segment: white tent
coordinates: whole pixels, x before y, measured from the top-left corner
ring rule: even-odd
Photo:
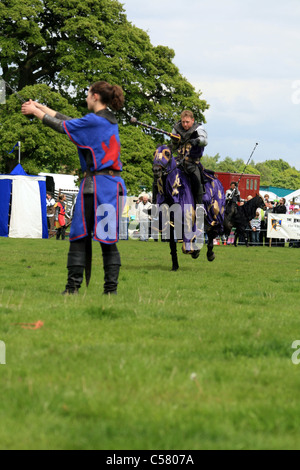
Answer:
[[[77,179],[78,181],[78,176],[74,175],[57,174],[53,173],[39,173],[39,176],[45,176],[45,177],[49,176],[53,178],[55,186],[55,190],[63,193],[69,191],[74,191],[78,192],[79,188],[76,184]]]
[[[46,178],[41,176],[31,176],[27,175],[19,163],[9,175],[0,175],[0,236],[16,238],[48,238],[46,203]]]
[[[287,195],[285,198],[288,204],[290,204],[294,199],[295,203],[300,204],[300,189],[297,190]]]

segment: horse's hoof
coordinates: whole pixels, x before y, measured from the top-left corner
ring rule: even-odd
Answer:
[[[211,254],[207,254],[207,258],[209,262],[210,262],[214,261],[215,257],[215,254],[213,253]]]
[[[197,259],[198,258],[200,254],[200,250],[195,250],[191,255],[191,256],[193,259]]]
[[[178,265],[173,265],[171,271],[176,271],[180,268],[179,267]]]

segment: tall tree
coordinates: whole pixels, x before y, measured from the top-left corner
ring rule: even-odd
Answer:
[[[21,162],[24,168],[28,173],[33,174],[41,172],[73,173],[78,171],[79,161],[77,154],[76,148],[65,135],[60,134],[45,126],[35,118],[29,118],[22,115],[20,110],[21,106],[19,98],[12,94],[6,101],[5,105],[0,106],[0,172],[9,173],[15,166],[18,162],[18,149],[13,153],[9,153],[17,142],[21,141]],[[50,107],[62,112],[72,117],[79,117],[80,115],[75,107],[71,105],[58,93],[51,91],[47,85],[37,85],[25,87],[20,93],[20,96],[24,98],[28,96],[37,101],[42,102],[46,102]]]
[[[192,109],[197,120],[204,122],[204,112],[208,107],[207,103],[200,98],[201,94],[182,76],[173,62],[175,51],[165,46],[153,47],[147,33],[131,24],[127,19],[122,4],[115,0],[22,0],[0,0],[0,64],[4,80],[19,91],[26,87],[42,84],[48,85],[52,91],[56,91],[81,113],[86,113],[85,99],[87,87],[96,80],[104,80],[121,85],[125,93],[126,105],[118,117],[124,128],[122,132],[126,135],[126,127],[130,126],[129,119],[132,115],[150,124],[170,130],[184,108]],[[162,135],[152,134],[157,143],[162,143]],[[128,148],[134,151],[135,143],[132,139]],[[129,132],[127,140],[138,134]],[[15,135],[15,140],[21,140],[24,135]],[[139,129],[141,136],[145,133],[144,129]],[[152,159],[152,154],[147,158]]]

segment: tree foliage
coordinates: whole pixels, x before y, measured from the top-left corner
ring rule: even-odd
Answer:
[[[58,93],[74,107],[72,115],[86,113],[85,97],[89,85],[98,80],[106,80],[121,85],[125,93],[125,107],[118,114],[124,147],[122,157],[128,167],[129,187],[139,185],[141,169],[132,170],[137,160],[130,161],[135,154],[138,141],[139,153],[143,158],[138,163],[144,166],[146,150],[152,152],[152,146],[163,141],[161,134],[152,134],[152,144],[142,127],[133,131],[129,118],[133,116],[156,127],[170,131],[184,108],[192,109],[198,121],[205,122],[204,113],[208,106],[201,96],[181,74],[173,62],[175,51],[165,46],[153,47],[147,33],[136,27],[128,21],[122,4],[114,0],[43,0],[0,0],[0,64],[4,80],[28,97],[34,98],[38,89],[41,101],[50,106],[56,99],[59,110],[66,114],[67,102],[60,101],[57,96],[51,100],[50,91]],[[37,168],[55,172],[58,167],[58,156],[62,152],[67,170],[74,154],[67,143],[61,144],[62,136],[56,137],[54,147],[52,131],[44,130],[43,135],[39,125],[34,122],[31,127],[37,126],[38,131],[30,130],[23,118],[18,115],[19,111],[13,96],[4,110],[1,105],[0,113],[2,128],[0,148],[3,160],[7,160],[9,156],[2,151],[16,141],[26,141],[22,158],[25,166],[33,168],[33,157]],[[3,126],[10,127],[9,139],[5,138]],[[34,88],[42,84],[50,89]]]
[[[281,159],[277,160],[267,160],[265,163],[266,168],[268,168],[272,175],[272,185],[275,186],[283,187],[296,190],[300,188],[300,172],[295,169],[296,168],[290,167],[288,163]]]
[[[45,126],[38,119],[23,116],[20,111],[21,104],[19,100],[15,95],[11,95],[7,100],[5,105],[0,106],[0,171],[9,172],[13,169],[17,162],[17,151],[13,154],[8,154],[19,140],[21,143],[21,162],[26,172],[33,174],[40,172],[74,173],[78,170],[79,162],[76,148],[65,135],[60,134]],[[26,95],[37,101],[46,101],[49,106],[72,117],[79,117],[79,112],[71,105],[58,93],[52,92],[47,85],[26,86],[19,94],[25,98]]]

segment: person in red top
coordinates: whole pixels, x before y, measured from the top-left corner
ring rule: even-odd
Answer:
[[[60,194],[58,202],[55,205],[55,226],[57,231],[56,235],[56,239],[59,240],[61,235],[61,239],[64,240],[65,238],[66,225],[65,218],[65,203],[66,197],[64,194]]]

